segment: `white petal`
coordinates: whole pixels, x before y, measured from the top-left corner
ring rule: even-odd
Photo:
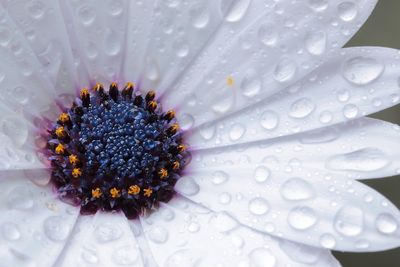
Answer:
[[[364,117],[359,119],[287,137],[271,139],[233,146],[203,150],[194,153],[196,160],[188,167],[200,170],[207,166],[207,168],[219,168],[221,164],[236,164],[242,162],[247,166],[251,165],[255,168],[259,164],[273,158],[275,159],[274,169],[297,175],[304,176],[311,172],[323,172],[327,174],[333,174],[337,173],[345,177],[355,179],[367,179],[397,175],[400,171],[400,127],[387,122]]]
[[[71,26],[68,30],[71,40],[72,49],[79,51],[79,58],[86,67],[92,83],[101,82],[109,82],[123,80],[120,76],[124,59],[126,27],[129,14],[129,5],[131,1],[126,0],[108,1],[97,1],[93,0],[87,1],[68,1],[62,0],[60,4],[64,14],[66,24]],[[81,85],[82,87],[89,85]]]
[[[235,4],[229,15],[227,20],[216,35],[213,41],[188,70],[181,74],[182,80],[171,85],[171,90],[165,98],[163,103],[169,108],[178,108],[182,114],[193,117],[193,127],[205,122],[219,118],[248,106],[253,105],[261,99],[268,97],[296,82],[319,66],[328,58],[335,54],[350,38],[366,20],[375,5],[376,0],[364,0],[355,2],[341,1],[246,1],[242,0]],[[245,2],[250,3],[247,9],[243,9]]]
[[[74,61],[70,45],[70,41],[66,29],[59,3],[58,1],[46,1],[42,2],[38,1],[23,0],[21,1],[1,1],[10,16],[17,25],[29,43],[36,56],[45,70],[58,94],[69,93],[74,93],[74,87],[80,84],[87,79],[82,76],[83,72],[74,67]]]
[[[151,251],[147,240],[143,232],[143,229],[139,219],[134,219],[136,220],[130,220],[129,222],[132,230],[139,245],[140,251],[144,265],[144,266],[149,267],[156,267],[158,266]]]
[[[73,233],[62,255],[55,266],[65,267],[76,266],[91,266],[94,264],[100,267],[125,266],[137,267],[144,266],[142,260],[137,242],[132,232],[128,222],[124,214],[120,213],[102,213],[100,212],[93,216],[81,216],[78,221]]]
[[[194,153],[192,161],[188,167],[188,174],[179,179],[174,189],[192,200],[205,205],[215,211],[226,211],[243,223],[255,229],[288,239],[310,245],[345,251],[373,251],[393,248],[400,245],[400,214],[397,208],[384,197],[370,188],[346,176],[347,171],[325,169],[324,163],[329,167],[360,168],[358,172],[354,169],[349,171],[350,176],[369,176],[376,169],[385,167],[382,162],[387,163],[391,158],[383,154],[391,149],[393,141],[381,144],[388,147],[387,149],[373,146],[375,139],[370,137],[369,132],[364,131],[366,136],[343,133],[342,138],[327,144],[301,144],[289,141],[276,144],[256,144],[228,149],[198,151]],[[330,136],[322,133],[319,135],[303,135],[304,140],[319,140]],[[337,149],[344,148],[336,155],[324,155],[324,149],[334,151],[334,145]],[[367,139],[371,146],[355,152],[345,152],[365,146]],[[319,162],[319,156],[322,160],[328,156],[332,157],[328,163]],[[387,135],[378,131],[385,139]],[[378,145],[383,139],[377,139]],[[356,141],[356,137],[364,141]],[[371,128],[372,136],[375,132]],[[377,169],[374,173],[381,173]]]
[[[145,234],[149,241],[149,245],[157,262],[158,266],[172,267],[205,266],[304,266],[338,266],[336,261],[327,250],[314,248],[274,238],[251,230],[241,225],[226,213],[215,213],[182,198],[178,197],[167,204],[163,204],[160,209],[147,218],[141,220]]]
[[[65,244],[75,223],[78,213],[78,209],[59,201],[55,194],[51,191],[49,187],[38,187],[28,180],[20,177],[13,176],[6,179],[0,179],[0,253],[1,263],[5,266],[35,266],[52,267]]]
[[[353,119],[376,112],[399,103],[400,95],[400,89],[398,83],[398,74],[400,70],[400,55],[398,50],[383,48],[346,48],[339,52],[321,67],[298,83],[266,99],[255,105],[216,122],[218,126],[206,126],[198,128],[188,142],[199,147],[209,147],[242,143],[298,133]],[[212,134],[206,135],[203,132]]]
[[[213,37],[213,35],[222,23],[224,14],[228,11],[220,8],[219,1],[209,0],[179,1],[159,1],[153,6],[154,1],[144,4],[140,4],[133,3],[131,8],[134,13],[141,12],[136,18],[132,18],[131,26],[129,30],[127,62],[125,73],[128,79],[130,73],[135,75],[134,71],[140,70],[140,85],[145,90],[157,88],[159,94],[166,90],[167,86],[177,79],[183,70],[194,60]],[[232,0],[227,0],[223,3],[229,7]],[[143,52],[143,44],[147,45],[146,50]],[[142,64],[142,68],[138,67]]]

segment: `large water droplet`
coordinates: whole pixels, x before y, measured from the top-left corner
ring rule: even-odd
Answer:
[[[96,16],[96,14],[93,8],[87,7],[89,6],[83,5],[85,6],[80,7],[78,11],[78,16],[80,21],[83,25],[88,26],[92,24],[95,20]]]
[[[276,258],[269,249],[263,248],[257,248],[250,252],[249,257],[251,262],[251,266],[258,267],[274,267],[276,264]]]
[[[219,98],[212,106],[212,110],[215,112],[219,114],[223,114],[227,112],[233,107],[234,103],[234,94],[231,92],[226,92],[228,93],[224,95],[224,97]]]
[[[240,87],[244,96],[249,97],[253,97],[257,95],[261,90],[262,86],[262,83],[257,72],[253,69],[249,69],[246,73],[241,83]]]
[[[338,212],[335,217],[334,224],[335,229],[340,233],[346,236],[356,236],[360,234],[362,232],[363,228],[363,214],[362,210],[356,207],[352,206],[343,206]]]
[[[191,115],[186,113],[179,117],[178,119],[181,129],[185,131],[185,130],[189,130],[194,124],[194,117]]]
[[[96,227],[94,234],[97,241],[101,243],[105,243],[113,241],[119,239],[122,235],[123,234],[121,230],[121,229],[116,226],[109,223],[105,223]]]
[[[168,239],[168,232],[164,227],[158,226],[154,226],[156,227],[152,227],[148,234],[150,240],[154,242],[155,243],[161,244],[166,242]]]
[[[156,81],[161,77],[159,77],[160,75],[159,68],[155,61],[151,59],[149,59],[147,60],[146,69],[146,77],[151,81]]]
[[[321,55],[325,52],[326,48],[326,42],[327,44],[326,36],[325,32],[321,31],[316,31],[318,32],[310,32],[306,37],[305,43],[307,51],[311,54],[314,55]]]
[[[364,85],[372,82],[378,78],[382,73],[384,69],[384,65],[376,60],[376,59],[359,56],[346,61],[343,68],[343,75],[345,79],[354,84],[359,85]]]
[[[310,198],[314,197],[314,193],[315,193],[313,188],[312,185],[303,179],[299,178],[289,178],[281,187],[281,194],[285,199],[297,201],[310,199]]]
[[[238,222],[229,215],[228,213],[224,212],[218,212],[220,213],[216,213],[211,217],[210,222],[219,232],[227,232],[232,230],[238,226]]]
[[[65,240],[68,236],[70,231],[70,226],[67,221],[63,218],[58,216],[54,216],[47,218],[44,222],[44,232],[47,237],[51,240],[56,242]]]
[[[230,138],[232,141],[236,141],[240,139],[244,134],[246,130],[246,128],[241,124],[237,123],[232,126],[229,133]]]
[[[330,234],[323,234],[320,238],[320,242],[321,246],[325,248],[330,249],[334,248],[336,244],[336,241],[334,237]]]
[[[86,248],[84,248],[81,254],[82,259],[86,262],[90,264],[93,264],[98,263],[99,259],[95,251],[90,250]]]
[[[267,213],[269,209],[269,205],[267,201],[264,198],[258,197],[254,198],[249,202],[249,210],[252,214],[257,215],[263,215]]]
[[[175,53],[177,57],[182,58],[186,57],[189,53],[190,49],[189,46],[186,41],[179,39],[177,40],[176,40],[173,46]]]
[[[45,12],[45,6],[42,2],[38,1],[33,1],[29,3],[27,7],[28,11],[28,12],[32,18],[37,19],[38,19],[42,18]]]
[[[198,264],[201,264],[201,259],[199,258],[194,258],[192,253],[188,250],[184,249],[183,250],[179,250],[170,255],[167,259],[164,265],[164,267],[194,267]]]
[[[11,40],[12,36],[12,34],[10,30],[8,28],[4,27],[0,27],[0,45],[3,46],[7,46]]]
[[[338,170],[359,171],[363,172],[376,171],[381,169],[385,167],[390,163],[387,156],[380,150],[376,148],[365,148],[344,154],[336,155],[329,158],[326,163],[326,167],[333,170]]]
[[[261,42],[265,45],[269,47],[271,47],[275,46],[278,40],[278,34],[276,30],[273,26],[274,25],[263,25],[259,28],[258,33],[258,37]]]
[[[1,227],[1,231],[4,238],[9,241],[13,241],[18,240],[21,236],[21,234],[16,224],[9,222],[5,222]]]
[[[351,119],[356,118],[359,112],[359,110],[357,106],[353,104],[348,104],[344,106],[343,110],[343,114],[347,119]]]
[[[184,195],[188,196],[192,196],[197,194],[200,190],[200,187],[195,181],[192,177],[182,177],[182,178],[178,180],[175,186],[175,190],[176,190]]]
[[[398,227],[398,223],[395,217],[392,215],[388,213],[383,213],[379,215],[376,220],[376,227],[378,230],[380,232],[384,234],[390,234],[394,233],[397,229]]]
[[[108,29],[105,34],[104,41],[104,50],[107,55],[112,56],[118,55],[121,49],[121,42],[120,37],[115,31],[111,30]]]
[[[328,0],[308,0],[310,8],[317,12],[321,12],[325,10],[328,6]]]
[[[267,110],[262,113],[260,117],[260,123],[263,128],[267,130],[272,130],[276,128],[278,126],[279,120],[278,114],[270,110]]]
[[[212,180],[213,184],[218,185],[222,184],[228,181],[229,177],[229,175],[225,172],[221,171],[217,171],[212,174]]]
[[[113,260],[116,264],[124,266],[129,265],[130,267],[134,263],[139,259],[139,254],[138,249],[132,246],[128,245],[128,246],[119,247],[113,252],[112,257]]]
[[[304,118],[308,116],[314,111],[315,107],[315,105],[310,99],[306,98],[301,98],[293,103],[290,108],[290,112],[289,115],[294,118]]]
[[[27,103],[29,99],[29,95],[28,91],[25,87],[21,86],[17,86],[9,92],[11,97],[18,103],[23,105]]]
[[[1,125],[1,129],[4,134],[9,137],[14,144],[18,146],[22,146],[26,141],[28,137],[28,129],[26,123],[21,120],[20,118],[14,117],[7,117],[2,120]]]
[[[9,192],[7,199],[8,205],[11,209],[26,210],[28,210],[32,208],[34,204],[33,197],[33,195],[29,187],[30,186],[18,186]]]
[[[297,66],[295,62],[289,59],[284,59],[280,61],[280,63],[275,67],[274,74],[274,79],[279,82],[287,82],[291,80],[295,75],[297,70]]]
[[[294,207],[289,213],[288,216],[288,221],[289,225],[296,229],[300,230],[304,230],[308,229],[314,225],[317,221],[317,216],[314,210],[309,207],[305,206]]]
[[[199,132],[202,138],[206,140],[211,140],[214,136],[216,131],[216,127],[214,123],[209,123],[211,124],[205,124],[199,127]]]
[[[246,13],[251,2],[251,0],[238,0],[233,3],[233,6],[230,1],[222,1],[221,3],[223,6],[222,5],[221,10],[222,10],[224,15],[224,10],[226,10],[226,5],[229,5],[230,8],[229,11],[225,17],[225,20],[229,22],[236,22],[242,19],[245,14]]]
[[[210,20],[210,14],[207,8],[207,6],[206,6],[202,8],[197,8],[191,11],[191,16],[192,20],[191,21],[194,28],[201,29],[205,28],[208,24]]]
[[[270,177],[271,173],[271,172],[267,167],[263,166],[260,166],[256,168],[254,172],[254,178],[257,182],[261,183],[264,182]]]
[[[338,5],[338,12],[339,16],[342,20],[347,22],[351,21],[357,16],[358,12],[356,4],[352,2],[343,2]]]

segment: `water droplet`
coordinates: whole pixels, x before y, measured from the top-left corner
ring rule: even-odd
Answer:
[[[182,0],[165,0],[165,4],[169,7],[172,8],[176,8],[180,6]]]
[[[266,214],[269,210],[269,206],[268,202],[264,198],[258,197],[254,198],[249,202],[249,210],[252,214],[257,215],[262,215]]]
[[[224,212],[218,212],[220,213],[216,213],[211,217],[210,222],[219,232],[228,232],[234,229],[238,226],[238,222],[229,215],[228,213]]]
[[[291,60],[287,59],[284,59],[280,61],[280,63],[275,67],[274,74],[274,79],[279,82],[287,82],[291,80],[292,80],[295,75],[297,70],[297,66],[295,62]]]
[[[328,1],[326,0],[308,0],[309,4],[309,5],[313,10],[317,12],[321,12],[325,10],[328,6]]]
[[[284,182],[282,186],[281,187],[281,194],[285,199],[289,200],[293,200],[297,201],[310,199],[310,198],[314,197],[314,190],[311,184],[301,178],[298,178],[294,177],[296,178],[291,178]]]
[[[166,242],[168,239],[168,232],[164,227],[158,226],[154,226],[156,227],[152,227],[148,234],[150,240],[154,242],[155,243],[161,244]]]
[[[325,248],[330,249],[334,248],[336,244],[336,241],[334,237],[330,234],[323,234],[320,238],[320,242],[321,246]]]
[[[271,47],[275,46],[278,40],[278,34],[275,28],[271,25],[263,25],[259,28],[258,33],[258,37],[261,42],[265,45],[269,47]]]
[[[334,224],[335,229],[340,233],[346,236],[356,236],[360,234],[362,232],[363,228],[363,214],[362,210],[356,207],[352,206],[343,206],[338,212],[335,217]]]
[[[230,7],[229,11],[225,17],[225,20],[229,22],[236,22],[242,19],[245,14],[246,13],[251,2],[251,0],[238,0],[233,3],[233,5],[231,1],[222,1],[221,4],[224,5],[220,8],[223,10],[223,14],[225,14],[224,10],[226,9],[226,5],[229,4],[229,5],[228,9]]]
[[[83,25],[88,26],[92,24],[94,22],[96,18],[96,14],[93,8],[87,6],[83,6],[79,8],[78,12],[78,16],[80,21]]]
[[[179,250],[170,255],[167,259],[164,265],[164,267],[194,267],[197,265],[201,264],[201,259],[199,258],[194,258],[192,253],[188,250],[184,249],[185,250]]]
[[[99,260],[97,255],[95,251],[87,250],[89,249],[84,248],[84,249],[81,255],[82,258],[85,262],[93,264],[96,263],[98,263]]]
[[[175,186],[175,190],[183,194],[183,195],[190,196],[196,195],[200,190],[200,186],[196,183],[192,177],[182,177],[182,178],[178,180]]]
[[[342,91],[338,91],[337,96],[338,101],[343,102],[347,102],[349,100],[350,96],[350,94],[348,90],[340,90]]]
[[[315,211],[309,207],[303,206],[293,208],[289,213],[288,216],[288,223],[294,228],[300,230],[304,230],[308,229],[314,225],[317,221],[317,217]]]
[[[219,202],[222,204],[226,205],[230,203],[231,201],[231,195],[229,193],[223,192],[225,193],[221,193],[219,197]]]
[[[158,80],[160,75],[159,72],[159,68],[155,61],[150,59],[147,60],[146,69],[146,77],[151,81],[156,81]]]
[[[179,124],[182,130],[189,130],[194,124],[194,117],[192,115],[185,113],[187,114],[183,114],[179,119],[178,117]]]
[[[191,15],[192,20],[191,21],[194,28],[201,29],[205,28],[208,24],[210,20],[210,15],[206,5],[205,7],[192,10]]]
[[[202,138],[206,140],[210,140],[214,137],[216,130],[215,124],[213,123],[208,123],[210,124],[205,124],[199,127],[199,132]]]
[[[352,104],[348,104],[344,106],[343,111],[344,116],[348,119],[351,119],[356,118],[359,112],[358,107],[356,105]]]
[[[384,65],[376,60],[372,58],[362,57],[360,56],[347,60],[343,68],[343,75],[345,79],[352,83],[356,85],[363,85],[368,84],[376,80],[382,73],[384,69]]]
[[[257,95],[261,90],[262,86],[262,83],[256,70],[252,69],[251,69],[246,72],[246,73],[241,83],[240,87],[242,91],[242,94],[247,97],[253,97]]]
[[[352,2],[344,2],[338,5],[338,12],[339,16],[342,20],[347,22],[351,21],[356,17],[358,12],[356,4]]]
[[[53,241],[61,241],[65,240],[68,236],[70,231],[70,227],[68,223],[64,218],[57,216],[53,216],[48,218],[44,221],[44,232],[49,239]]]
[[[229,175],[225,172],[221,171],[217,171],[212,174],[212,180],[213,184],[218,185],[222,184],[228,181],[229,177]]]
[[[187,228],[190,233],[196,233],[200,231],[200,226],[201,228],[200,224],[199,224],[195,222],[191,222],[188,226]]]
[[[398,227],[398,223],[394,216],[388,213],[383,213],[379,215],[376,220],[376,227],[378,231],[384,234],[390,234],[394,233],[397,229]]]
[[[112,257],[113,261],[119,265],[128,265],[132,266],[132,264],[136,262],[139,258],[139,254],[138,249],[128,245],[128,246],[119,247],[113,252]]]
[[[321,113],[319,119],[321,123],[327,124],[331,122],[333,119],[333,114],[329,111],[324,111],[322,112]]]
[[[385,167],[390,163],[387,156],[380,150],[376,148],[365,148],[344,154],[336,155],[329,158],[326,163],[326,167],[332,170],[341,170],[366,172],[375,171],[379,170]]]
[[[29,98],[28,90],[25,87],[19,86],[17,87],[16,87],[12,90],[10,92],[11,97],[17,102],[21,104],[25,104],[28,102]]]
[[[227,112],[233,107],[234,101],[234,94],[231,92],[227,92],[227,94],[223,95],[225,96],[218,99],[217,98],[217,102],[212,105],[212,110],[217,113],[222,114]]]
[[[123,1],[117,0],[113,0],[112,2],[111,0],[108,11],[111,16],[118,16],[122,14],[124,10],[124,6],[122,2]]]
[[[115,31],[108,29],[107,31],[106,29],[104,40],[104,50],[106,54],[110,56],[114,56],[120,53],[121,49],[121,42],[120,37]]]
[[[314,55],[321,55],[325,52],[326,48],[326,42],[327,44],[326,36],[325,32],[319,31],[315,32],[310,32],[306,37],[305,43],[307,51],[311,54]]]
[[[251,262],[251,266],[258,267],[272,267],[276,266],[276,258],[269,249],[263,248],[256,248],[250,252],[249,257]]]
[[[7,199],[8,205],[11,209],[24,210],[28,210],[32,208],[34,204],[33,195],[31,191],[28,186],[18,186],[9,192]]]
[[[4,238],[9,241],[14,241],[20,239],[21,235],[17,225],[13,223],[9,222],[5,222],[1,227],[1,231]]]
[[[94,233],[96,240],[100,243],[105,243],[113,241],[119,239],[122,235],[123,234],[121,230],[121,229],[116,226],[109,223],[105,223],[96,227]]]
[[[243,137],[244,133],[245,133],[246,129],[242,124],[238,124],[238,123],[232,126],[229,133],[230,138],[232,141],[236,141]]]
[[[331,127],[326,127],[328,128],[323,128],[302,134],[300,138],[300,142],[304,144],[311,144],[326,143],[331,142],[339,138],[340,136],[340,132]]]
[[[278,126],[279,120],[278,114],[270,110],[267,110],[262,113],[260,117],[260,123],[263,128],[267,130],[272,130],[276,128]]]
[[[31,17],[35,19],[39,19],[42,18],[45,12],[45,6],[42,2],[38,1],[34,1],[30,3],[29,3],[27,8],[29,13]]]
[[[175,53],[177,57],[182,58],[186,57],[189,53],[189,46],[186,41],[179,39],[176,42],[175,40],[174,47]]]
[[[310,99],[306,98],[301,98],[293,103],[291,106],[289,115],[294,118],[304,118],[308,116],[314,111],[315,107],[315,105]]]
[[[3,46],[7,46],[11,40],[12,36],[12,34],[10,30],[8,28],[4,27],[0,27],[0,45]]]
[[[254,172],[254,178],[257,182],[261,183],[264,182],[270,177],[271,173],[271,172],[267,167],[263,166],[260,166],[256,168]]]
[[[16,117],[5,117],[1,123],[1,128],[2,132],[10,138],[13,143],[19,147],[23,145],[26,141],[28,137],[28,129],[26,123],[24,122],[20,119]]]

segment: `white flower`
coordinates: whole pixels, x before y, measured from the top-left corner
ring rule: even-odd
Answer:
[[[0,257],[2,266],[225,266],[340,266],[329,251],[378,251],[400,246],[399,211],[387,198],[356,180],[396,175],[400,170],[400,133],[398,125],[363,117],[399,103],[400,52],[392,49],[373,47],[341,48],[366,20],[375,6],[376,0],[278,0],[173,0],[35,1],[1,1],[0,15],[1,163],[0,192]],[[174,109],[193,158],[174,188],[179,194],[149,215],[130,221],[121,213],[99,212],[95,215],[79,216],[79,208],[59,200],[50,180],[49,164],[41,155],[47,141],[37,137],[48,129],[50,119],[55,121],[61,109],[70,106],[78,90],[98,82],[108,84],[115,81],[121,84],[130,81],[136,82],[142,91],[154,89],[164,110]]]

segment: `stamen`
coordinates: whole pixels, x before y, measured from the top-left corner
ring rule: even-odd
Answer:
[[[69,157],[69,162],[73,165],[77,165],[79,163],[79,159],[78,159],[77,155],[71,154]]]
[[[82,174],[81,169],[79,168],[74,168],[72,171],[72,176],[75,178],[77,178],[81,176]]]
[[[65,148],[63,144],[58,144],[55,149],[56,154],[59,154],[60,155],[65,153]]]
[[[177,161],[175,161],[172,166],[173,170],[176,170],[174,171],[179,170],[180,166],[180,163]]]
[[[63,113],[61,114],[60,114],[58,119],[61,123],[65,123],[69,121],[70,119],[69,115],[67,113]]]
[[[150,197],[152,195],[153,191],[151,188],[146,188],[148,189],[144,189],[144,196],[146,197]]]
[[[63,126],[61,126],[57,128],[55,132],[58,138],[62,138],[66,136],[66,134],[65,130]]]
[[[175,116],[175,112],[173,110],[169,110],[165,115],[164,117],[169,123]]]
[[[150,101],[148,104],[148,110],[152,112],[154,112],[156,110],[157,106],[157,102],[155,101]]]
[[[101,197],[102,196],[102,192],[100,188],[95,188],[97,189],[92,189],[91,193],[93,198],[96,198],[97,199]]]
[[[136,195],[140,193],[141,190],[139,186],[135,185],[131,185],[133,186],[130,186],[128,190],[128,194],[132,195]]]
[[[163,179],[167,177],[168,176],[168,172],[165,168],[161,168],[163,169],[160,169],[158,173],[161,179]]]
[[[118,198],[120,195],[120,190],[118,190],[118,189],[114,187],[114,189],[113,187],[110,191],[110,194],[112,198]]]

